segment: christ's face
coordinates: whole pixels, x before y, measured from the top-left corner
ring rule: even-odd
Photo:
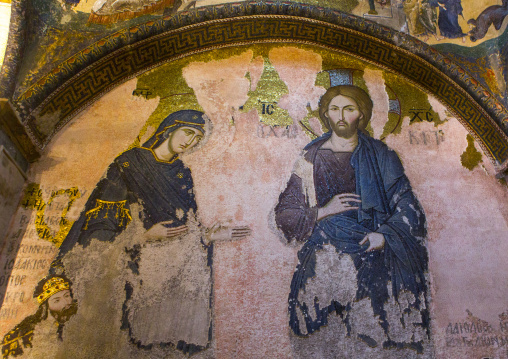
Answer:
[[[326,115],[329,121],[330,127],[337,136],[345,138],[349,138],[357,132],[359,122],[363,115],[361,113],[355,100],[349,97],[338,95],[330,101]]]
[[[56,312],[60,312],[70,307],[72,303],[72,298],[70,292],[70,290],[62,290],[52,295],[48,300],[48,305],[50,310]]]
[[[180,154],[185,152],[195,146],[200,142],[203,137],[203,132],[195,128],[191,127],[184,126],[179,128],[171,133],[170,139],[168,145],[171,152],[176,154]]]

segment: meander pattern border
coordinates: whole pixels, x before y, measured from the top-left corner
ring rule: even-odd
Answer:
[[[497,165],[508,159],[508,138],[499,126],[508,118],[508,113],[487,90],[480,85],[464,70],[434,49],[409,36],[357,17],[334,10],[288,2],[244,2],[200,8],[120,31],[96,43],[67,60],[19,97],[14,103],[38,146],[42,149],[55,133],[65,125],[71,118],[113,87],[157,65],[199,52],[217,48],[262,42],[305,43],[347,53],[401,75],[417,86],[441,99],[482,145],[485,152]],[[50,121],[55,124],[52,133],[43,133],[38,129],[37,121]]]

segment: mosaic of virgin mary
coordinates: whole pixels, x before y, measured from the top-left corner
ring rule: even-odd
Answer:
[[[162,122],[153,136],[141,146],[133,148],[119,155],[111,165],[90,196],[81,215],[74,225],[60,248],[58,259],[65,262],[65,256],[78,244],[85,249],[95,241],[117,243],[127,236],[140,238],[125,241],[126,264],[120,276],[125,282],[125,299],[121,308],[122,318],[117,328],[127,331],[131,342],[139,349],[150,349],[154,346],[164,349],[171,348],[190,354],[209,348],[211,339],[212,311],[212,242],[216,240],[241,239],[250,234],[249,227],[215,227],[211,229],[203,229],[199,222],[191,172],[180,159],[181,155],[196,147],[205,135],[207,116],[201,112],[192,110],[183,110],[171,114]]]

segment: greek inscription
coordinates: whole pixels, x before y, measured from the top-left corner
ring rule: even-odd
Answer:
[[[132,93],[133,96],[145,97],[145,99],[149,99],[147,98],[153,93],[147,88],[138,88],[140,89],[135,89]]]
[[[276,137],[277,138],[296,138],[297,134],[297,129],[295,125],[287,126],[270,126],[259,124],[257,130],[257,137],[262,138]]]
[[[4,296],[2,293],[0,293],[3,295],[4,299],[3,303],[22,303],[24,299],[25,293],[21,291],[7,291]]]
[[[495,348],[508,347],[508,336],[504,335],[498,335],[495,328],[487,322],[458,322],[454,323],[449,323],[445,331],[446,335],[446,346],[451,347],[491,347]],[[507,327],[505,322],[500,322],[500,331],[505,332]]]
[[[22,215],[20,219],[19,224],[21,226],[23,226],[29,223],[30,219],[26,215]]]
[[[508,336],[489,336],[484,335],[473,338],[464,336],[458,337],[446,337],[446,346],[451,347],[492,347],[499,348],[508,346]]]
[[[442,130],[428,131],[415,131],[409,130],[409,140],[410,144],[415,145],[422,145],[426,146],[431,145],[438,145],[444,141],[444,133]]]
[[[7,251],[9,253],[14,252],[24,254],[38,254],[36,255],[45,254],[52,254],[57,252],[57,248],[52,246],[38,245],[29,245],[16,243],[15,241],[10,241]]]
[[[30,238],[38,237],[37,230],[36,228],[30,228],[23,232],[21,229],[11,235],[9,238],[15,240],[13,239],[18,239],[22,237],[23,236],[24,232],[29,239]]]
[[[17,317],[18,309],[19,308],[8,308],[2,307],[0,310],[0,320],[5,320],[15,318]]]
[[[22,237],[23,233],[22,229],[19,229],[18,231],[11,234],[10,238],[13,239],[18,239]]]
[[[19,259],[14,265],[13,269],[18,270],[34,270],[45,269],[49,268],[50,264],[48,260],[42,259]]]
[[[59,247],[72,226],[73,222],[69,221],[66,217],[67,213],[70,209],[75,200],[81,196],[81,192],[75,187],[57,190],[45,191],[50,197],[47,204],[42,197],[43,191],[38,184],[31,183],[26,190],[22,205],[27,209],[33,209],[37,210],[35,221],[35,232],[39,238],[53,243]],[[67,196],[69,200],[65,203],[56,203],[56,206],[51,208],[61,212],[61,215],[57,217],[54,216],[50,217],[45,217],[45,209],[51,206],[54,200],[61,196]],[[51,229],[51,225],[59,226],[59,230],[55,233]],[[21,219],[26,222],[26,217]]]
[[[49,268],[49,261],[45,259],[39,259],[19,258],[14,259],[9,259],[5,262],[4,266],[4,270],[36,270],[45,269]]]
[[[446,334],[451,335],[457,334],[472,333],[492,333],[494,330],[492,326],[487,323],[483,323],[466,322],[462,323],[449,323],[446,329]]]
[[[259,100],[258,101],[261,106],[261,113],[264,115],[271,115],[274,113],[277,102],[263,102]]]
[[[410,123],[413,123],[414,121],[419,122],[426,121],[431,123],[434,119],[432,115],[431,109],[411,109],[410,108],[409,113],[411,117],[410,119]]]
[[[4,270],[11,269],[13,268],[15,261],[14,257],[13,259],[7,259],[5,263],[3,268]]]
[[[8,285],[11,286],[20,286],[24,284],[25,283],[26,275],[2,275],[4,276],[0,276],[0,287],[3,287]]]

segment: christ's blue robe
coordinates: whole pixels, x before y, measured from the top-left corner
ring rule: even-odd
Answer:
[[[304,243],[298,254],[299,261],[292,280],[288,306],[290,319],[289,324],[295,335],[304,336],[312,333],[327,324],[328,315],[334,312],[342,316],[350,304],[337,301],[323,307],[318,302],[306,303],[299,297],[309,280],[315,277],[316,254],[326,244],[333,245],[337,253],[350,255],[357,271],[357,287],[356,300],[370,298],[374,314],[379,316],[381,326],[388,333],[388,324],[383,306],[392,295],[396,300],[403,289],[413,294],[416,299],[413,306],[422,313],[422,326],[429,330],[427,305],[418,298],[426,298],[427,288],[425,276],[428,265],[428,258],[425,246],[426,226],[424,213],[412,190],[397,154],[382,142],[359,132],[358,144],[351,156],[350,164],[354,170],[355,193],[360,196],[361,204],[359,210],[352,210],[317,220],[317,210],[338,194],[350,192],[346,184],[340,184],[343,178],[337,178],[336,164],[331,157],[320,155],[320,146],[331,137],[328,133],[310,143],[305,149],[304,159],[312,165],[317,205],[313,207],[309,202],[303,179],[293,172],[286,189],[280,196],[275,212],[276,222],[288,241],[295,239]],[[384,249],[367,252],[368,244],[360,245],[365,236],[372,232],[382,233],[385,239]],[[301,313],[306,323],[301,323],[296,311]],[[315,310],[315,318],[309,313],[309,305]],[[301,324],[306,328],[304,333],[301,329]]]

